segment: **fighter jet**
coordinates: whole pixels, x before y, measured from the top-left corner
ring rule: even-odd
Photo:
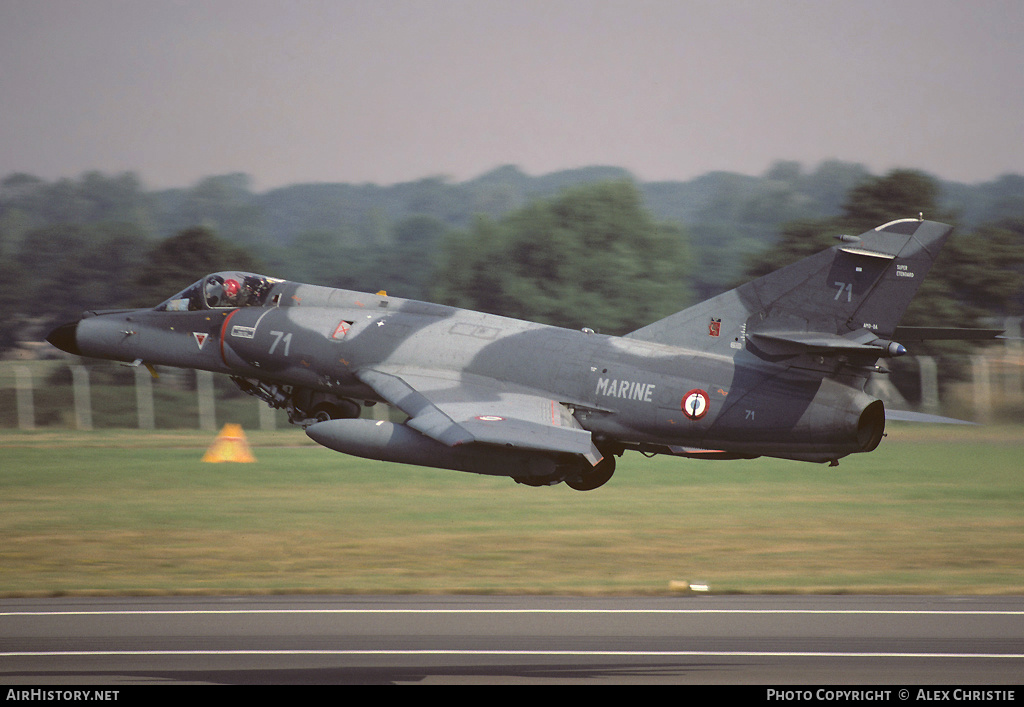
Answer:
[[[509,477],[531,487],[566,483],[576,490],[596,489],[612,478],[616,457],[627,451],[704,459],[747,459],[765,456],[835,465],[842,456],[874,450],[883,438],[888,415],[882,401],[864,391],[870,375],[881,370],[878,361],[907,353],[901,342],[933,337],[936,332],[897,326],[952,229],[948,224],[903,218],[857,236],[841,236],[833,247],[621,337],[556,327],[431,303],[292,282],[245,272],[212,273],[151,309],[86,312],[80,320],[55,328],[47,341],[70,354],[141,364],[192,368],[227,374],[240,389],[282,410],[314,440],[330,449],[365,458]],[[360,417],[364,405],[386,403],[407,416],[402,423]]]

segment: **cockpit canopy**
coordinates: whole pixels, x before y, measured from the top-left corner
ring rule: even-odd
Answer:
[[[234,271],[226,271],[209,275],[155,307],[159,311],[193,311],[209,309],[226,309],[242,307],[256,307],[265,305],[271,290],[281,280],[250,273]]]

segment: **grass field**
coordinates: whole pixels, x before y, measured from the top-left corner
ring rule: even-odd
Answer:
[[[704,462],[625,455],[609,485],[583,494],[564,487],[527,488],[509,480],[354,459],[313,445],[299,430],[248,433],[257,462],[209,464],[199,461],[213,437],[197,432],[72,431],[0,432],[0,595],[233,592],[668,594],[671,582],[707,582],[712,592],[1024,594],[1024,431],[1020,428],[893,427],[877,452],[845,458],[838,467],[771,460]]]

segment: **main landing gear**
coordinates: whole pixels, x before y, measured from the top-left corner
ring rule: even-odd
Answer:
[[[580,471],[577,475],[566,477],[565,484],[578,491],[586,491],[598,488],[606,483],[613,476],[616,466],[616,461],[614,456],[607,454],[595,467],[588,466]]]
[[[518,483],[534,487],[551,486],[564,482],[571,488],[578,491],[584,491],[593,490],[605,484],[613,476],[616,466],[615,456],[606,452],[604,457],[596,466],[591,466],[588,462],[581,459],[575,460],[568,464],[564,464],[560,470],[553,474],[544,476],[512,477]]]

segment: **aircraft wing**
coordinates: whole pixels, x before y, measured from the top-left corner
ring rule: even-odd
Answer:
[[[450,447],[473,442],[494,445],[583,455],[594,466],[603,456],[593,443],[590,432],[582,428],[566,407],[556,400],[509,386],[491,378],[462,373],[396,367],[361,369],[356,376],[387,401],[410,416],[407,426]]]

